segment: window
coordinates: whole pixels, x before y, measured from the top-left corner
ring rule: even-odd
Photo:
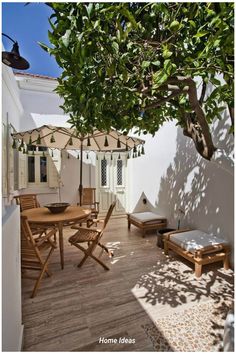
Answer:
[[[101,162],[101,186],[107,186],[107,161],[106,159],[102,159]]]
[[[122,186],[123,184],[123,161],[119,159],[117,161],[117,186]]]
[[[41,183],[46,182],[47,182],[47,157],[44,157],[40,156],[40,181]]]
[[[34,183],[35,181],[35,157],[33,156],[28,156],[28,182],[30,183]]]
[[[28,155],[28,182],[29,184],[33,183],[38,185],[41,184],[46,184],[48,181],[48,152],[47,148],[46,148],[31,146],[27,149],[31,152],[35,151],[33,155]],[[43,150],[43,154],[42,156],[42,152]]]

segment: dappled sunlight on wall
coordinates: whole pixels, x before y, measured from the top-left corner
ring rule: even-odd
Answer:
[[[168,218],[170,225],[176,227],[177,223],[176,214],[179,207],[185,211],[185,216],[181,223],[181,227],[187,226],[193,228],[201,229],[207,232],[214,233],[227,240],[228,240],[233,247],[234,219],[234,213],[233,192],[234,188],[233,173],[233,163],[232,159],[233,149],[233,141],[232,137],[224,132],[229,130],[229,125],[220,121],[215,123],[213,136],[214,135],[215,141],[219,141],[219,145],[222,149],[225,143],[226,148],[221,156],[220,160],[209,161],[205,160],[198,155],[190,139],[184,137],[180,127],[178,130],[176,145],[176,154],[173,163],[171,163],[161,178],[160,188],[156,202],[156,206],[166,211],[166,217]],[[220,139],[224,137],[224,144]]]

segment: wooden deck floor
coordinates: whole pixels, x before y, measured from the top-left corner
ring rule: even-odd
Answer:
[[[142,325],[150,323],[156,315],[165,314],[179,304],[174,304],[173,293],[164,295],[165,300],[156,293],[157,289],[152,289],[152,283],[148,283],[148,274],[158,268],[166,262],[166,258],[163,254],[162,250],[156,247],[156,234],[151,232],[143,239],[139,230],[131,226],[131,232],[127,231],[127,220],[122,219],[111,219],[103,238],[103,242],[114,251],[114,258],[110,260],[105,252],[101,257],[110,267],[110,271],[106,271],[92,259],[87,260],[81,269],[76,266],[81,258],[82,253],[74,247],[70,246],[67,241],[68,236],[75,230],[65,230],[65,270],[60,270],[59,253],[58,248],[54,253],[50,269],[53,271],[53,277],[43,279],[37,295],[34,299],[30,299],[33,282],[29,280],[23,280],[23,312],[24,334],[24,351],[154,351],[151,341],[147,338]],[[104,338],[117,339],[118,343],[101,343]],[[133,343],[121,343],[125,340]],[[170,301],[166,301],[169,295]],[[188,272],[192,272],[191,267]],[[190,301],[193,297],[189,296]]]

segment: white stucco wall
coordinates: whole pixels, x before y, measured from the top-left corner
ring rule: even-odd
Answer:
[[[2,351],[21,351],[23,334],[23,330],[21,308],[21,278],[20,255],[20,229],[19,206],[8,206],[2,210],[3,214],[2,221]]]
[[[20,259],[20,224],[19,207],[10,205],[14,192],[13,188],[9,188],[9,195],[2,195],[2,351],[21,351],[23,332],[21,309],[21,282]],[[2,123],[6,125],[11,124],[16,130],[20,129],[20,123],[24,114],[23,108],[20,100],[18,87],[16,83],[15,78],[11,69],[3,65],[2,68]],[[6,166],[2,166],[2,177],[5,172]],[[11,174],[11,182],[13,181]]]
[[[4,126],[11,130],[10,126],[14,127],[16,131],[20,129],[20,123],[24,118],[24,110],[20,100],[20,95],[17,83],[16,84],[15,78],[11,69],[4,65],[2,67],[2,130]],[[13,186],[9,187],[10,181],[12,185],[14,176],[13,173],[8,173],[8,177],[6,177],[8,180],[8,194],[6,195],[4,194],[2,198],[2,204],[7,205],[11,204],[11,201],[14,194]],[[10,145],[7,149],[7,154],[6,158],[9,165],[10,150],[9,152]],[[2,177],[6,172],[6,166],[2,166]]]
[[[16,84],[15,78],[11,69],[3,65],[2,72],[2,122],[5,123],[7,122],[7,116],[10,123],[14,126],[16,130],[20,129],[20,124],[23,114],[23,107],[20,98],[20,94],[17,83]]]

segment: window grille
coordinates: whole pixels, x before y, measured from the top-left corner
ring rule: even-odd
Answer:
[[[123,185],[123,161],[121,160],[117,160],[117,185]]]
[[[45,157],[40,157],[40,182],[47,182],[47,158]]]
[[[35,158],[31,156],[28,156],[28,182],[33,183],[35,182]]]
[[[107,186],[107,160],[103,159],[101,161],[101,186]]]

